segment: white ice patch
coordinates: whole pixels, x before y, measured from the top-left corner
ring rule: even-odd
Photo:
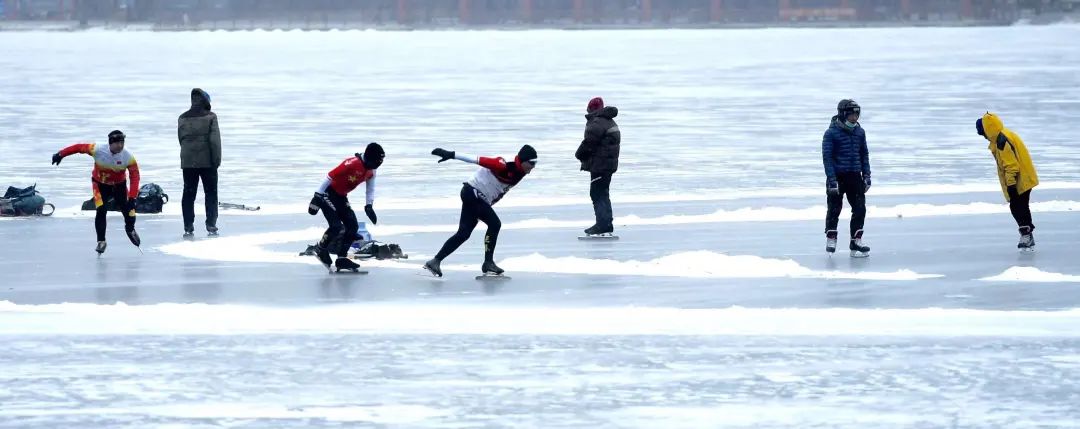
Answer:
[[[251,334],[425,334],[530,335],[699,335],[774,336],[913,336],[946,337],[962,336],[1071,338],[1080,336],[1080,309],[1057,311],[1014,311],[930,308],[916,309],[810,309],[756,308],[692,309],[645,307],[560,307],[376,303],[357,303],[303,307],[265,307],[245,305],[159,304],[142,306],[83,304],[19,305],[0,300],[0,335],[228,335]]]
[[[998,275],[979,279],[983,281],[1014,282],[1041,282],[1046,283],[1069,282],[1080,282],[1080,275],[1074,275],[1046,272],[1034,267],[1014,267],[1010,268]]]
[[[891,280],[899,281],[943,277],[936,274],[921,274],[907,270],[891,272],[866,272],[816,271],[803,266],[792,260],[767,258],[751,255],[729,255],[708,251],[690,251],[677,253],[647,261],[624,261],[570,257],[551,258],[540,254],[506,258],[499,262],[503,267],[513,272],[533,272],[571,274],[717,278],[797,278]],[[303,230],[221,237],[210,240],[183,241],[162,246],[158,249],[164,253],[196,259],[235,262],[262,262],[318,264],[313,256],[300,256],[292,252],[277,252],[264,249],[265,245],[311,240],[322,232],[317,227]],[[420,270],[420,264],[389,260],[370,260],[363,262],[364,266]],[[444,271],[479,271],[479,265],[448,265],[442,267]]]
[[[708,251],[691,251],[678,253],[646,261],[623,261],[574,257],[561,257],[551,258],[538,254],[503,259],[500,263],[502,267],[513,272],[525,271],[570,274],[655,276],[714,278],[778,278],[783,277],[798,278],[847,279],[882,280],[915,280],[942,277],[936,274],[921,274],[906,270],[891,272],[864,272],[818,271],[803,266],[792,260],[767,258],[751,255],[729,255]]]
[[[196,259],[239,262],[267,262],[319,264],[313,256],[301,256],[296,252],[274,252],[261,248],[265,245],[277,243],[311,241],[321,236],[323,229],[313,227],[301,230],[241,235],[237,236],[226,236],[203,240],[182,241],[165,245],[158,248],[161,252]]]

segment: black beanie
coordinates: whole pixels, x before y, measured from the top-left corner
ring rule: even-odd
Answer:
[[[517,158],[519,162],[530,162],[535,164],[538,156],[536,150],[530,145],[526,144],[520,149],[518,153]]]

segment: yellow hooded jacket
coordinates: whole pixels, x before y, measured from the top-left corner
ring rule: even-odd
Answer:
[[[1018,195],[1035,188],[1039,182],[1038,176],[1028,151],[1022,139],[1016,134],[1010,130],[1005,128],[1000,118],[995,114],[988,112],[981,118],[985,136],[990,142],[988,147],[997,162],[997,171],[1002,191],[1007,201],[1011,200],[1007,188],[1011,186],[1016,186]]]

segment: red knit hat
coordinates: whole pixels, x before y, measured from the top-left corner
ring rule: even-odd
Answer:
[[[591,113],[600,110],[604,108],[604,100],[600,97],[594,97],[589,101],[586,109],[587,113]]]

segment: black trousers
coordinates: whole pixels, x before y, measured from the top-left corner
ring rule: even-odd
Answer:
[[[1015,187],[1009,187],[1008,191],[1010,198],[1009,204],[1012,215],[1020,228],[1029,227],[1033,230],[1034,228],[1032,221],[1032,217],[1030,209],[1030,198],[1031,190],[1018,195]]]
[[[501,226],[501,221],[489,203],[479,197],[476,190],[467,184],[462,187],[460,195],[462,202],[462,208],[457,232],[446,241],[435,257],[439,261],[444,259],[458,249],[469,238],[480,220],[487,225],[487,231],[485,235],[485,262],[493,260],[493,256]]]
[[[851,236],[855,239],[857,233],[863,229],[866,214],[865,195],[865,186],[860,173],[838,173],[837,178],[839,193],[835,194],[828,194],[827,201],[828,207],[826,221],[826,232],[836,230],[843,207],[843,199],[846,194],[852,213],[849,227]]]
[[[597,226],[604,227],[611,227],[613,220],[613,213],[610,199],[609,190],[612,178],[612,173],[590,173],[591,178],[590,189],[590,197],[592,201]]]
[[[340,234],[343,234],[342,239],[337,249],[327,249],[336,253],[341,257],[345,258],[349,249],[358,236],[358,221],[355,213],[352,209],[347,197],[339,194],[329,187],[326,193],[326,199],[316,201],[328,224],[328,228],[324,233],[319,243],[320,247],[327,247],[330,242]]]
[[[125,210],[128,201],[127,194],[127,182],[122,182],[110,185],[94,181],[93,184],[95,205],[96,203],[95,226],[97,241],[105,241],[106,226],[107,224],[106,217],[108,207],[114,207],[118,209],[123,216],[125,224],[125,230],[130,232],[134,230],[135,222],[135,215],[134,211]],[[112,200],[111,205],[108,200]]]
[[[184,227],[185,231],[194,231],[194,205],[199,181],[202,181],[205,203],[206,220],[205,224],[207,228],[216,228],[216,223],[218,216],[218,177],[216,168],[183,168],[183,193],[181,202]]]

